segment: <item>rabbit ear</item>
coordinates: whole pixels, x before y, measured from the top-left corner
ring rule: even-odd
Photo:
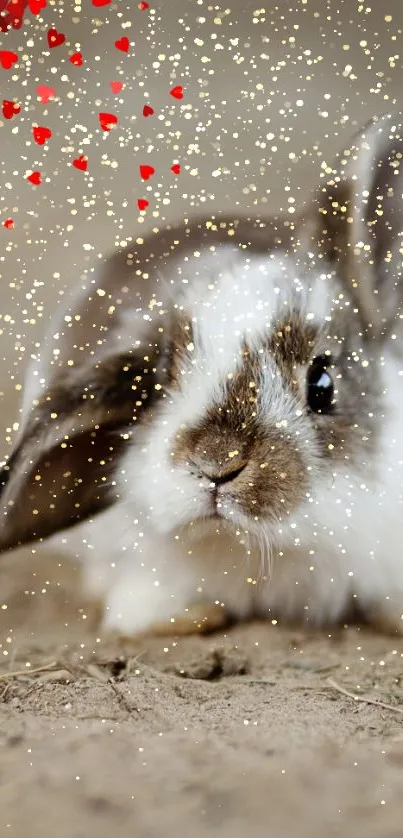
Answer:
[[[0,549],[5,549],[47,536],[60,529],[70,526],[113,503],[117,496],[114,477],[121,455],[131,436],[131,429],[145,409],[151,410],[159,376],[157,365],[158,347],[153,346],[153,357],[146,351],[116,354],[94,366],[87,365],[44,394],[37,402],[28,418],[21,440],[0,475],[4,513],[4,522],[0,531]]]
[[[263,252],[286,241],[288,230],[281,222],[205,218],[154,233],[106,261],[97,273],[84,276],[75,294],[58,312],[43,341],[41,357],[36,360],[28,374],[19,436],[10,458],[0,475],[0,501],[4,507],[0,530],[0,551],[50,535],[92,515],[118,499],[114,478],[124,450],[146,411],[150,414],[157,399],[164,397],[160,385],[165,376],[165,361],[180,290],[191,282],[192,269],[189,260],[193,253],[223,245]],[[197,259],[197,273],[203,259]]]
[[[297,226],[297,244],[306,252],[317,252],[319,246],[320,254],[333,264],[348,286],[359,311],[365,328],[375,336],[381,336],[389,333],[403,300],[402,263],[403,207],[403,114],[376,117],[357,135],[351,146],[339,154],[335,164],[329,167],[323,164],[325,182],[318,190],[308,213]]]
[[[64,308],[59,310],[43,343],[43,355],[29,370],[22,412],[21,430],[11,457],[0,474],[0,495],[4,515],[0,530],[0,551],[42,538],[74,524],[113,503],[117,498],[114,477],[121,456],[135,427],[145,410],[150,410],[160,392],[157,386],[163,372],[164,347],[168,339],[169,317],[165,307],[169,291],[165,286],[160,289],[156,278],[140,283],[133,275],[133,265],[126,252],[109,260],[94,279],[88,278]],[[159,305],[155,312],[153,302],[157,292]],[[164,314],[164,328],[160,325]]]

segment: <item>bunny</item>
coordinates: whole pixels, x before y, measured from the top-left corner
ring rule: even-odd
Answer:
[[[56,538],[83,561],[86,586],[104,599],[104,627],[128,635],[151,630],[195,631],[254,616],[320,625],[346,620],[355,612],[387,631],[401,632],[403,624],[403,476],[402,247],[403,225],[402,115],[386,115],[371,120],[331,166],[323,166],[323,182],[298,218],[235,219],[219,216],[187,220],[181,225],[153,232],[107,260],[98,272],[89,273],[50,326],[40,357],[28,372],[19,438],[1,476],[4,515],[0,536],[1,551],[37,540]]]

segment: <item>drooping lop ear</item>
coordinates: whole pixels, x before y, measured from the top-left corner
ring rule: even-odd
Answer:
[[[317,191],[309,210],[297,224],[297,245],[306,252],[319,253],[336,268],[337,272],[348,286],[361,316],[364,329],[373,337],[386,336],[392,327],[403,301],[402,257],[403,243],[403,113],[375,118],[355,137],[350,146],[341,152],[332,166],[323,165],[324,181]]]
[[[136,433],[136,426],[163,395],[160,385],[164,378],[170,340],[181,290],[193,280],[189,257],[222,245],[263,252],[286,241],[287,229],[273,220],[237,220],[221,217],[217,220],[206,217],[155,232],[107,260],[99,271],[83,277],[73,296],[59,309],[43,341],[40,355],[27,374],[19,435],[9,460],[0,474],[0,551],[47,536],[91,516],[117,500],[114,477],[124,450]],[[203,270],[203,258],[197,258],[197,271]]]
[[[115,355],[95,368],[83,369],[46,393],[34,408],[26,425],[21,440],[0,474],[4,515],[0,535],[0,551],[23,543],[45,537],[58,530],[72,525],[113,503],[117,496],[114,474],[121,456],[131,437],[131,428],[146,409],[151,410],[154,400],[155,384],[158,380],[156,360],[144,361],[144,355]]]
[[[170,290],[163,284],[159,288],[157,276],[140,281],[134,274],[132,261],[125,252],[111,258],[94,277],[89,276],[64,307],[59,309],[43,342],[42,355],[29,369],[26,382],[19,435],[10,458],[0,473],[0,495],[3,513],[0,529],[0,551],[42,538],[76,523],[105,508],[117,499],[117,490],[114,478],[120,459],[145,411],[150,411],[160,395],[158,384],[164,375],[164,352],[169,336],[170,313],[167,309]]]

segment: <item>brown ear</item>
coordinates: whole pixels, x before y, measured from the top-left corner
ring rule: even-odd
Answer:
[[[35,361],[28,373],[25,389],[20,434],[10,458],[0,475],[0,502],[3,507],[0,529],[0,551],[50,535],[98,512],[118,498],[114,477],[130,434],[136,435],[136,425],[161,397],[160,383],[164,376],[165,357],[176,304],[181,287],[190,281],[188,257],[194,252],[223,245],[263,252],[286,243],[288,228],[274,219],[238,220],[222,217],[205,217],[154,232],[107,260],[97,272],[84,274],[74,294],[63,308],[59,308],[43,341],[40,358]]]
[[[297,243],[306,253],[319,254],[332,264],[348,286],[362,318],[364,328],[375,337],[389,333],[403,300],[402,262],[403,210],[403,114],[376,117],[356,136],[350,147],[340,153],[333,166],[327,167],[324,163],[324,183],[317,191],[309,211],[297,224]]]
[[[114,474],[138,418],[146,408],[151,409],[156,396],[157,368],[136,354],[115,355],[96,367],[84,368],[41,397],[31,413],[20,442],[0,475],[4,513],[4,519],[0,535],[0,549],[6,549],[47,536],[60,529],[68,527],[112,504],[118,498]]]
[[[43,538],[93,515],[116,501],[117,493],[114,477],[120,458],[145,410],[150,410],[160,392],[156,387],[163,370],[164,349],[169,333],[168,292],[158,288],[157,279],[142,282],[133,275],[133,264],[126,251],[109,259],[95,276],[79,287],[63,309],[59,308],[43,343],[42,357],[34,363],[28,373],[25,388],[20,434],[10,458],[0,474],[1,499],[3,514],[0,530],[0,551]],[[157,292],[160,304],[155,313],[152,302]],[[161,326],[163,317],[166,330]]]

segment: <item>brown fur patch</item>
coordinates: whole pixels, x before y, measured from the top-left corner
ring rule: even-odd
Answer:
[[[289,433],[273,426],[265,427],[258,417],[259,381],[259,356],[243,347],[243,365],[226,386],[222,401],[209,409],[204,419],[196,426],[180,429],[173,442],[172,459],[175,464],[187,464],[196,476],[206,476],[217,484],[216,491],[219,500],[238,504],[241,513],[255,519],[262,516],[279,520],[293,510],[302,499],[307,487],[307,477],[305,464],[298,447],[298,442]]]
[[[298,312],[290,312],[288,316],[284,318],[277,324],[268,341],[268,348],[275,360],[278,368],[285,382],[295,394],[301,395],[298,379],[298,371],[301,366],[307,365],[314,355],[318,334],[318,327],[311,323],[307,323]]]
[[[173,326],[170,344],[168,348],[167,371],[168,382],[175,387],[179,386],[182,373],[186,365],[186,362],[190,357],[194,347],[193,341],[194,337],[191,319],[186,314],[182,313],[176,316]]]
[[[195,469],[195,476],[207,475],[212,481],[217,481],[220,502],[230,501],[239,505],[240,512],[253,518],[267,517],[280,519],[290,512],[301,501],[307,485],[306,469],[297,445],[290,437],[274,428],[266,429],[258,425],[243,434],[234,431],[230,415],[225,418],[220,413],[214,422],[212,417],[198,427],[182,431],[174,442],[173,459],[177,464],[188,464]]]
[[[290,314],[279,322],[271,336],[268,345],[275,358],[276,362],[284,368],[293,368],[295,364],[301,365],[306,364],[312,355],[318,335],[318,327],[306,321],[298,312],[290,312]]]

